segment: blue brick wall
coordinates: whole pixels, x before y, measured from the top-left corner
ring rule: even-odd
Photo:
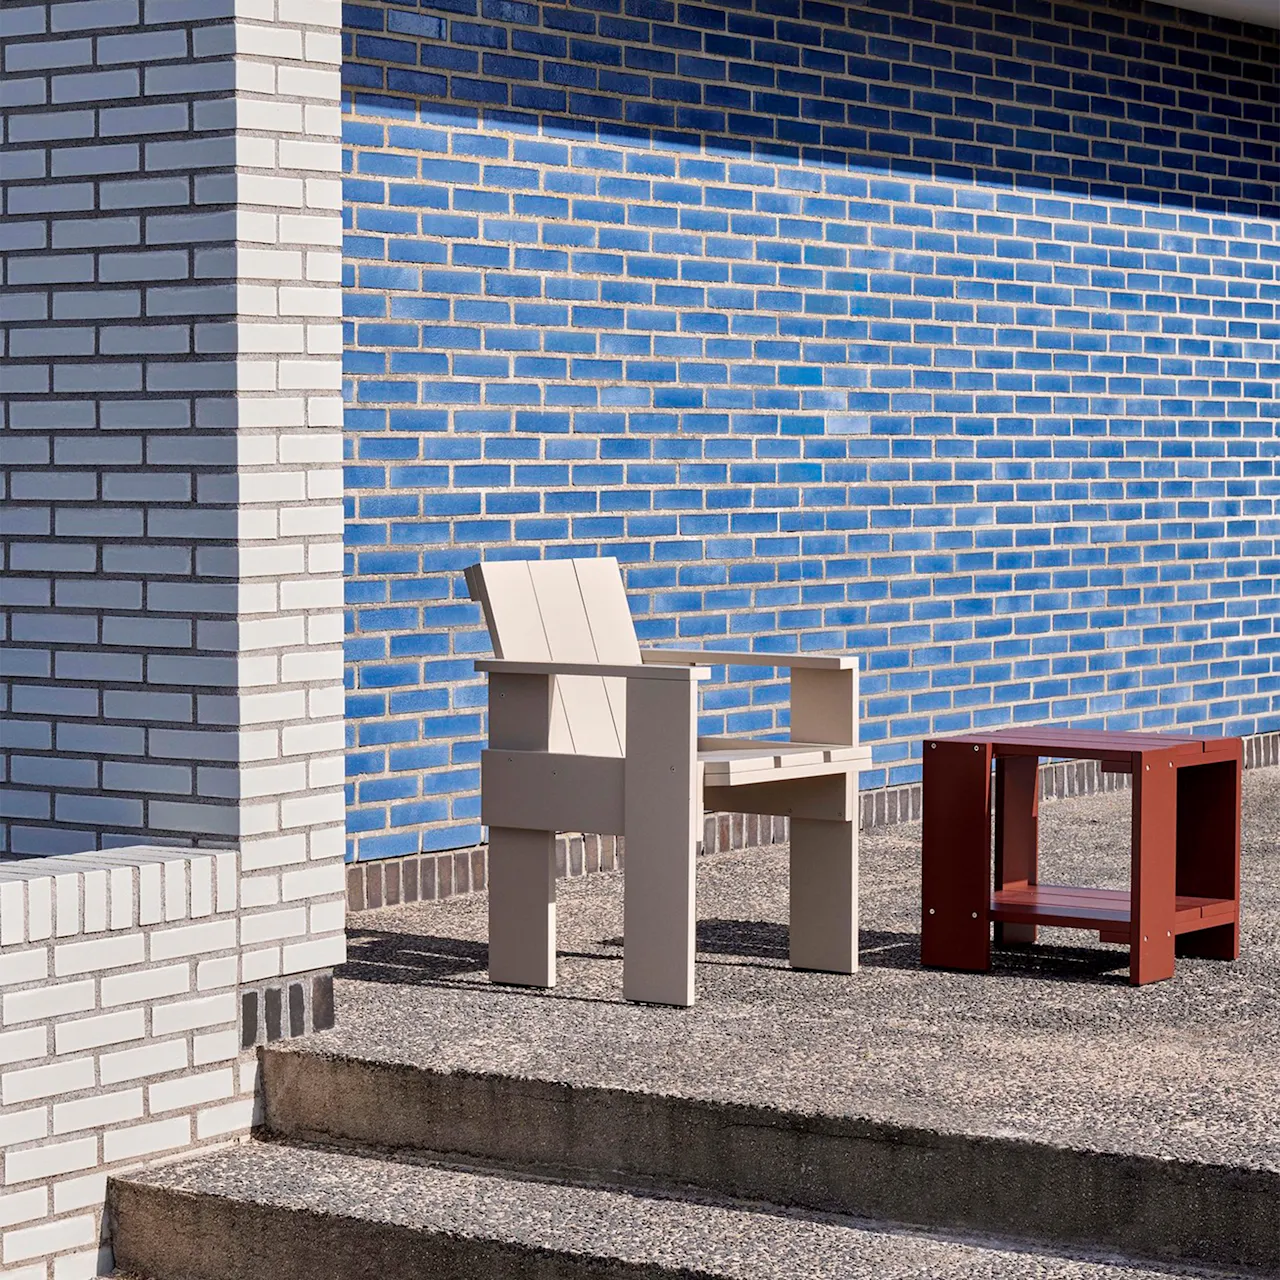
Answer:
[[[881,0],[850,6],[792,0],[674,4],[666,0],[427,0],[347,6],[345,44],[350,836],[353,855],[373,858],[476,842],[483,692],[470,663],[488,644],[459,572],[477,556],[617,554],[642,637],[778,651],[849,649],[864,656],[864,734],[875,750],[865,787],[914,780],[922,734],[1030,720],[1250,733],[1280,727],[1276,531],[1280,233],[1276,34],[1158,7]],[[777,731],[785,725],[785,685],[758,669],[706,692],[704,731]]]

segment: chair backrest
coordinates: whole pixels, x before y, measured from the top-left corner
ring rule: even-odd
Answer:
[[[640,652],[617,560],[611,557],[536,561],[490,561],[471,566],[465,573],[470,594],[483,608],[495,657],[513,660],[574,662],[640,665]],[[618,678],[572,676],[555,679],[549,750],[612,757],[626,754],[626,681]]]

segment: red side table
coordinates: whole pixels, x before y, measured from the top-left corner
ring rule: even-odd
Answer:
[[[1239,889],[1242,744],[1240,739],[1032,727],[925,740],[923,754],[922,962],[927,966],[979,971],[990,969],[991,925],[995,922],[997,942],[1034,942],[1039,924],[1097,930],[1102,941],[1129,943],[1131,984],[1139,985],[1173,976],[1176,955],[1234,959],[1239,954]],[[1096,759],[1104,771],[1133,774],[1131,886],[1129,892],[1039,884],[1038,876],[1038,763],[1041,757]],[[994,887],[992,873],[992,813],[994,804]]]

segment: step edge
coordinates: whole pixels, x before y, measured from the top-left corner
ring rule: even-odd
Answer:
[[[1109,1251],[1135,1260],[1280,1272],[1280,1173],[1258,1168],[1053,1145],[1019,1137],[941,1131],[868,1118],[826,1116],[729,1102],[466,1071],[448,1071],[296,1046],[262,1055],[266,1099],[264,1131],[276,1136],[325,1143],[338,1139],[381,1150],[428,1150],[519,1167],[577,1169],[612,1180],[636,1177],[777,1205],[1034,1244]]]

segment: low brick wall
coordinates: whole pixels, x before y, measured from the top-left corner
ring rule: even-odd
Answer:
[[[333,1001],[329,973],[288,974],[250,987],[241,985],[243,950],[271,918],[245,905],[238,852],[130,848],[60,857],[0,862],[0,1128],[3,1162],[0,1202],[0,1268],[8,1280],[78,1280],[110,1271],[111,1258],[103,1246],[102,1213],[107,1173],[247,1134],[255,1119],[256,1060],[251,1046],[269,1033],[257,1020],[247,1026],[241,1012],[261,998],[293,1013],[277,1020],[272,1039],[333,1023]],[[328,963],[341,961],[342,936],[328,947]]]

